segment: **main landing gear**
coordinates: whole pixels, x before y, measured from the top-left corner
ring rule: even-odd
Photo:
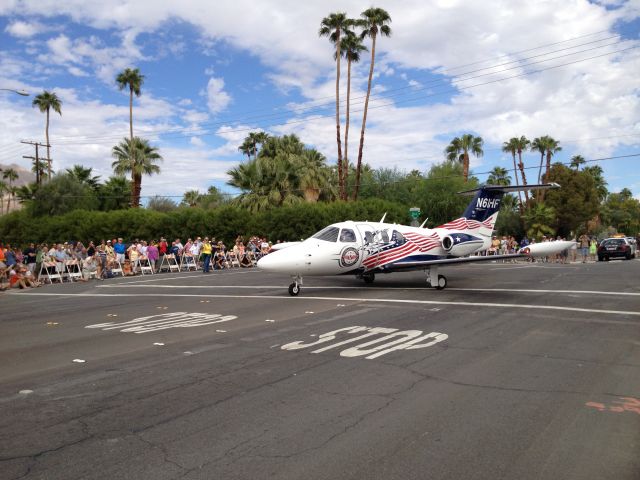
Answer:
[[[288,290],[290,295],[293,296],[297,296],[300,292],[300,287],[302,284],[302,277],[298,275],[297,275],[293,278],[294,282],[289,285]]]
[[[361,276],[361,277],[364,281],[367,284],[371,284],[373,283],[375,279],[375,274],[372,272],[368,272],[370,273],[363,273]]]
[[[434,287],[438,290],[442,290],[446,288],[447,284],[447,278],[443,275],[439,275],[437,271],[437,267],[431,267],[426,269],[427,283],[430,287]]]

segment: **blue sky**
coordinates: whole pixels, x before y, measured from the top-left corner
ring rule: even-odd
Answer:
[[[132,1],[39,0],[0,0],[0,88],[25,89],[33,95],[27,98],[0,91],[0,164],[29,165],[21,156],[33,153],[20,139],[44,140],[44,116],[30,106],[32,97],[44,89],[55,91],[63,102],[63,116],[52,115],[50,131],[54,169],[61,170],[79,162],[105,178],[111,174],[111,147],[128,134],[128,96],[118,90],[113,78],[125,67],[138,67],[146,77],[141,97],[134,100],[134,133],[152,140],[164,157],[161,175],[143,179],[143,195],[179,196],[188,189],[204,190],[212,184],[230,193],[225,172],[243,160],[237,148],[248,131],[261,129],[273,134],[296,133],[306,143],[319,149],[332,164],[336,157],[334,108],[335,66],[329,41],[316,35],[323,15],[342,10],[355,17],[370,4],[357,1],[299,2],[292,0],[217,2],[194,0],[183,2]],[[443,149],[453,136],[469,132],[485,138],[485,156],[472,162],[473,172],[485,172],[496,166],[510,167],[511,159],[500,151],[501,143],[514,136],[534,137],[548,134],[561,141],[563,148],[556,160],[567,161],[576,153],[590,159],[640,153],[640,102],[636,72],[640,71],[640,5],[638,0],[590,2],[582,0],[538,2],[500,1],[414,0],[375,5],[387,9],[392,17],[393,36],[378,41],[374,85],[367,126],[364,160],[373,166],[424,170],[443,159]],[[613,192],[627,186],[640,198],[639,157],[600,161]],[[369,59],[367,54],[354,70],[350,158],[355,158]],[[533,153],[524,156],[527,167],[536,167],[539,157]]]

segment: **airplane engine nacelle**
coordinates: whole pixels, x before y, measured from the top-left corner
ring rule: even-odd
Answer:
[[[446,234],[441,236],[441,240],[442,248],[450,255],[456,257],[461,257],[475,252],[482,243],[480,239],[477,239],[465,234],[456,234],[452,235]]]

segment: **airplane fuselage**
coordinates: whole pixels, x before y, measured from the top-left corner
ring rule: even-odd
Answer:
[[[306,276],[352,274],[372,272],[388,272],[419,268],[435,260],[464,256],[489,248],[491,241],[492,224],[488,222],[475,222],[462,218],[433,229],[421,228],[387,223],[347,221],[330,225],[313,236],[297,244],[269,254],[259,261],[259,267],[268,271]]]

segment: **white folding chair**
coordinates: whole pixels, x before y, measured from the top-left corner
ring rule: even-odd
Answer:
[[[76,281],[82,278],[82,272],[79,264],[77,260],[70,260],[65,262],[65,268],[66,272],[65,274],[70,282]]]
[[[62,277],[58,270],[56,262],[51,261],[47,262],[43,261],[39,275],[39,277],[43,278],[46,283],[47,281],[52,284],[54,280],[58,280],[62,284]]]
[[[123,269],[121,263],[116,259],[114,259],[112,263],[113,267],[111,269],[112,275],[116,275],[119,274],[120,276],[124,276]]]
[[[181,268],[176,259],[174,254],[166,254],[164,257],[163,262],[166,260],[168,268],[169,268],[169,272],[173,272],[175,271],[180,272]]]
[[[198,269],[198,264],[196,259],[193,255],[188,253],[184,253],[181,258],[181,261],[179,266],[181,271],[182,270],[188,271],[192,270],[197,271]]]
[[[151,274],[151,275],[154,273],[153,270],[151,263],[149,259],[145,257],[141,257],[139,260],[139,264],[142,275]]]

